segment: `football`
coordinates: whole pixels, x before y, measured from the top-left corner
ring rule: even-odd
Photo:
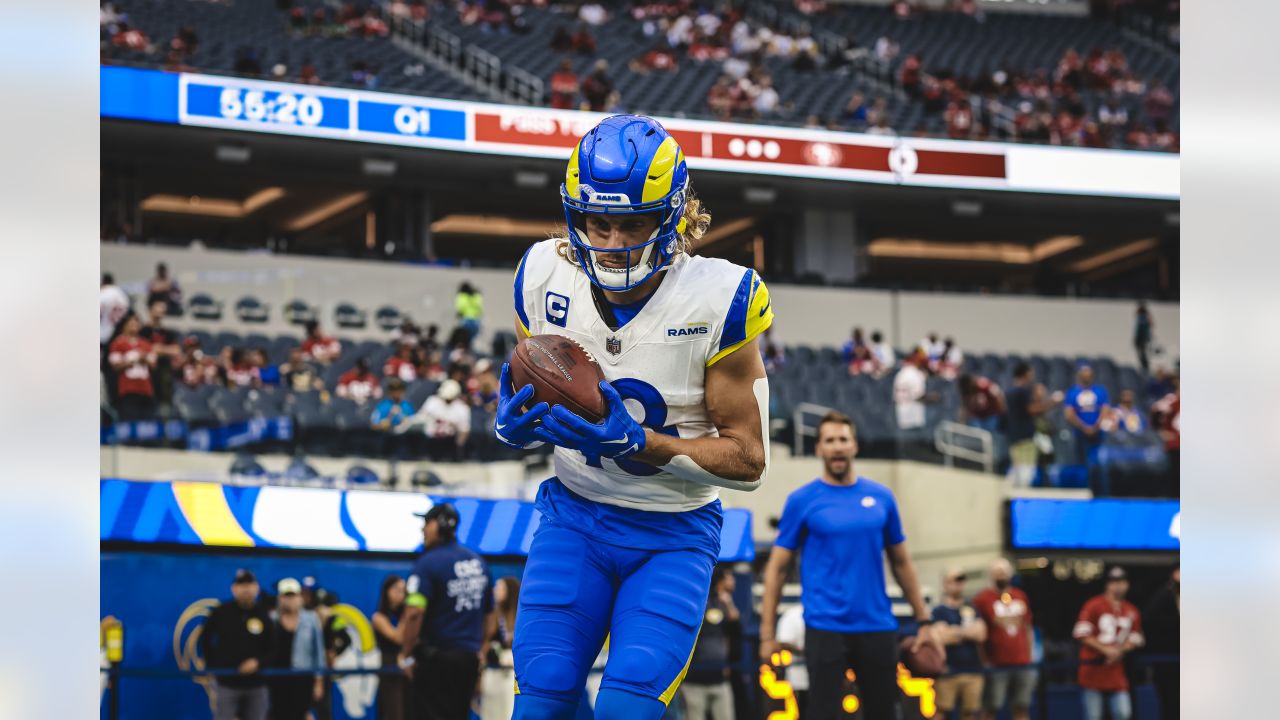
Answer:
[[[927,644],[921,646],[916,652],[912,653],[911,648],[915,641],[915,637],[907,637],[900,642],[900,659],[914,677],[938,677],[945,671],[945,657],[933,645]]]
[[[603,372],[591,354],[575,341],[563,336],[547,334],[524,338],[516,346],[510,359],[510,370],[513,387],[516,391],[528,384],[534,387],[534,395],[528,406],[546,401],[550,406],[562,405],[589,422],[598,423],[604,418],[605,403],[598,384],[604,379]]]

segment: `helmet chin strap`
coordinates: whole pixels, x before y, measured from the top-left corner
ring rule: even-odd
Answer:
[[[631,250],[619,251],[599,251],[593,250],[587,251],[590,262],[594,270],[597,282],[606,289],[623,289],[631,284],[630,278],[652,273],[653,265],[652,259],[656,245],[654,241],[660,231],[660,227],[654,230],[645,246],[637,263],[628,267],[616,268],[603,265],[597,258],[597,254],[618,254],[622,252],[626,252],[630,261]],[[589,246],[588,239],[582,231],[574,226],[573,230],[584,244]],[[605,281],[618,276],[622,277],[621,282],[615,284]]]

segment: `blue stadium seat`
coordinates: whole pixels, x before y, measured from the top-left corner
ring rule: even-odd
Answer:
[[[222,315],[222,303],[206,293],[197,293],[190,300],[188,304],[188,308],[192,317],[199,320],[207,320],[216,321],[221,319]]]
[[[315,309],[310,305],[301,299],[294,299],[285,305],[283,312],[283,316],[290,324],[297,325],[305,325],[310,322],[318,319]]]
[[[257,298],[253,296],[245,296],[236,302],[235,311],[237,316],[241,322],[250,323],[265,323],[269,318],[269,308]]]
[[[348,328],[357,329],[364,328],[367,323],[367,313],[349,302],[341,302],[336,307],[334,313],[334,320],[336,325],[341,328]]]

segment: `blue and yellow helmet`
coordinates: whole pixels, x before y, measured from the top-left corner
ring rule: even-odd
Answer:
[[[677,250],[680,235],[686,229],[683,213],[688,191],[688,171],[683,153],[676,141],[659,123],[650,118],[636,115],[616,115],[603,120],[583,137],[571,155],[561,193],[569,236],[579,262],[593,284],[604,289],[620,291],[636,287],[669,265]],[[630,215],[653,214],[658,218],[658,227],[646,242],[622,248],[601,248],[590,245],[586,229],[586,217],[590,214]],[[625,268],[609,267],[600,263],[597,256],[599,252],[627,253]]]

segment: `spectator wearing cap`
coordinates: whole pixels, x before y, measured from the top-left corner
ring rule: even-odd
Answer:
[[[234,670],[235,674],[217,675],[214,684],[215,720],[266,720],[268,705],[268,692],[264,678],[258,673],[270,655],[272,647],[273,623],[266,609],[259,601],[259,584],[254,574],[245,568],[237,571],[231,586],[232,599],[221,603],[211,611],[204,624],[201,636],[202,652],[209,670]]]
[[[951,568],[943,575],[943,602],[933,608],[932,616],[947,647],[947,675],[936,680],[937,706],[945,718],[958,706],[961,712],[961,720],[978,720],[981,711],[984,681],[978,646],[987,639],[986,624],[972,605],[966,602],[964,597],[965,573]]]
[[[1111,720],[1130,720],[1132,713],[1128,682],[1123,660],[1125,655],[1144,645],[1139,610],[1125,599],[1129,586],[1127,573],[1122,567],[1114,566],[1106,573],[1104,593],[1089,599],[1081,609],[1072,636],[1080,642],[1078,682],[1083,691],[1084,717],[1088,720],[1103,720],[1103,705],[1109,706]]]
[[[421,411],[421,416],[428,441],[429,454],[436,459],[459,459],[468,438],[471,421],[471,408],[465,400],[461,398],[461,385],[455,379],[446,379],[440,386],[436,393],[427,399]]]
[[[1025,593],[1012,584],[1013,572],[1011,564],[1003,558],[997,558],[990,567],[991,586],[980,591],[973,599],[973,606],[987,627],[987,635],[983,646],[985,661],[991,670],[986,679],[984,690],[984,705],[988,718],[995,718],[1007,701],[1013,720],[1029,720],[1031,699],[1037,683],[1038,673],[1034,667],[1029,667],[1032,660],[1032,645],[1034,641],[1030,603]]]
[[[311,320],[306,323],[306,336],[301,346],[304,359],[323,365],[327,365],[337,359],[341,354],[341,345],[336,339],[323,333],[317,321]]]
[[[393,430],[405,420],[414,414],[413,406],[405,398],[405,386],[402,380],[395,378],[388,383],[387,396],[378,403],[371,416],[371,424],[374,429],[385,430]]]
[[[406,584],[407,599],[402,629],[403,644],[398,661],[410,677],[415,708],[425,720],[459,720],[467,718],[487,648],[496,630],[497,622],[488,567],[478,554],[457,542],[456,532],[460,517],[454,505],[441,502],[419,516],[423,519],[423,552],[414,565]]]
[[[378,609],[371,619],[384,670],[395,668],[403,643],[401,632],[406,596],[404,578],[398,575],[389,575],[384,578],[379,595]],[[379,720],[405,720],[408,708],[408,687],[404,676],[392,674],[384,674],[379,677],[377,703]]]
[[[1094,384],[1094,373],[1089,365],[1081,365],[1077,372],[1077,383],[1067,392],[1064,403],[1064,418],[1073,429],[1078,447],[1084,454],[1083,460],[1090,466],[1096,465],[1103,435],[1100,422],[1110,411],[1109,398],[1106,388],[1099,384]]]
[[[272,649],[266,667],[321,673],[326,666],[323,635],[319,618],[315,612],[302,607],[301,584],[296,578],[284,578],[277,583],[278,606],[272,615],[274,633]],[[321,700],[324,694],[324,680],[321,674],[310,676],[302,675],[271,678],[268,682],[272,720],[305,720],[312,703]]]

